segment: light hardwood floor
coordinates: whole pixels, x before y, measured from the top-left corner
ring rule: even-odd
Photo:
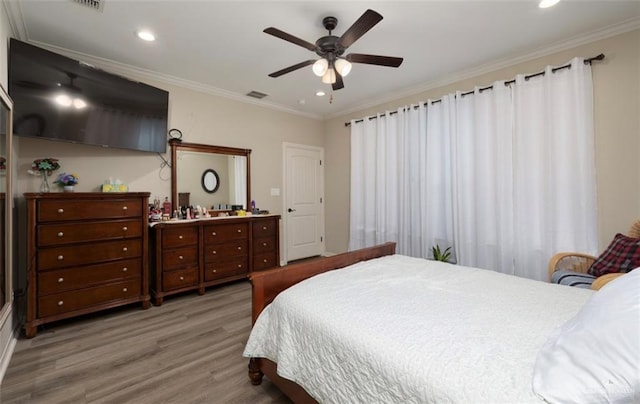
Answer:
[[[138,304],[91,317],[50,324],[40,328],[35,338],[19,340],[0,389],[0,402],[4,404],[15,403],[181,403],[290,403],[282,393],[265,378],[261,386],[252,386],[247,376],[247,359],[241,356],[251,328],[250,284],[246,280],[208,290],[203,297],[193,293],[167,298],[161,306],[142,310]]]

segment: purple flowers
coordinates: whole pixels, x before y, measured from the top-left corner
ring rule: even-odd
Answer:
[[[60,186],[69,186],[76,185],[78,182],[78,178],[77,174],[69,174],[62,172],[58,177],[54,183]]]

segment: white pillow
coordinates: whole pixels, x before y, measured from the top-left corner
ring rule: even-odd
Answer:
[[[640,269],[636,269],[610,282],[592,296],[578,313],[553,333],[546,342],[538,354],[533,373],[533,391],[541,398],[551,403],[640,403]]]

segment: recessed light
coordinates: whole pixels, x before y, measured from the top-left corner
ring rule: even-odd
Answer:
[[[557,4],[560,0],[541,0],[539,4],[539,8],[548,8],[553,6]]]
[[[321,97],[325,95],[325,92],[323,91],[317,91],[316,94],[316,96]]]
[[[155,36],[152,32],[144,30],[142,30],[137,32],[137,36],[142,40],[152,42],[150,41],[155,41]]]

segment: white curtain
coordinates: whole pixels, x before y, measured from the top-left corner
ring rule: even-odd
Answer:
[[[440,102],[427,101],[419,107],[410,106],[369,119],[351,122],[351,209],[350,250],[388,241],[397,241],[399,253],[428,258],[432,246],[452,247],[458,263],[541,280],[546,279],[546,264],[555,251],[570,250],[597,253],[596,207],[591,68],[576,57],[570,67],[553,72],[549,66],[544,74],[527,79],[521,74],[510,87],[498,81],[488,90],[475,89],[471,94],[456,93],[444,96]]]
[[[514,254],[516,274],[526,276],[534,273],[536,268],[546,267],[552,254],[561,251],[579,251],[597,255],[597,229],[593,111],[593,95],[591,67],[580,58],[571,60],[571,67],[553,72],[551,67],[547,67],[544,75],[527,79],[522,75],[517,76],[513,89],[514,105],[514,153],[517,157],[514,161],[514,227],[516,231]],[[546,280],[547,275],[543,274],[533,278]]]
[[[233,182],[231,203],[234,205],[242,205],[246,209],[250,209],[250,207],[246,206],[247,201],[246,188],[246,182],[247,174],[246,169],[247,165],[245,156],[232,156],[233,168],[230,172],[233,178]]]

